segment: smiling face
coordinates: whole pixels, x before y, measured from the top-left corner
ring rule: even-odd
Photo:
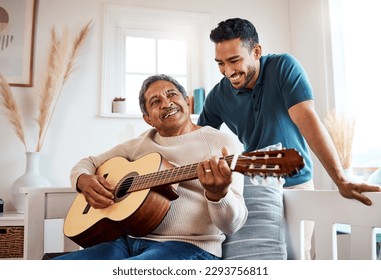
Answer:
[[[225,77],[229,79],[234,88],[239,89],[247,88],[252,89],[258,79],[260,63],[259,59],[260,59],[262,52],[261,46],[258,43],[251,51],[244,45],[240,39],[233,39],[231,40],[226,40],[215,44],[215,60],[218,64],[220,71]]]
[[[144,94],[145,100],[145,106],[147,113],[143,115],[144,120],[150,125],[156,128],[160,135],[166,137],[179,135],[187,133],[193,130],[195,125],[191,122],[190,113],[189,98],[183,96],[179,90],[169,81],[162,80],[154,82],[150,85]]]

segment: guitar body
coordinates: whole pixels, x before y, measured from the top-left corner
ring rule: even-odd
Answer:
[[[82,247],[88,247],[102,242],[114,240],[123,235],[128,234],[138,237],[147,235],[155,229],[161,222],[169,210],[170,206],[170,201],[178,197],[171,186],[159,186],[159,187],[140,190],[128,193],[122,191],[118,196],[118,187],[115,193],[116,197],[115,204],[103,209],[95,209],[88,205],[83,194],[79,193],[75,199],[69,211],[64,224],[64,234],[72,240]],[[163,169],[167,169],[171,167],[169,163],[162,158],[160,154],[156,153],[151,153],[131,163],[123,157],[116,157],[107,161],[98,168],[96,174],[104,176],[108,182],[116,186],[126,178],[156,172]]]
[[[66,217],[64,225],[64,234],[82,247],[88,247],[102,242],[114,240],[127,234],[137,237],[142,237],[152,232],[162,221],[170,208],[171,201],[178,198],[178,194],[171,184],[177,183],[198,178],[197,171],[199,163],[195,163],[175,168],[158,153],[151,153],[133,162],[127,160],[121,157],[112,158],[104,163],[97,169],[96,174],[104,177],[110,184],[115,186],[115,204],[104,209],[94,209],[87,203],[83,194],[79,193],[75,199]],[[304,161],[300,154],[294,149],[284,149],[272,151],[254,151],[239,155],[232,155],[224,157],[232,170],[248,176],[292,176],[304,167]]]

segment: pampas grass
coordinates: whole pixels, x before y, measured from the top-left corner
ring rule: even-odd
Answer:
[[[51,45],[49,50],[45,77],[41,92],[39,92],[39,114],[37,121],[39,128],[38,141],[36,151],[40,151],[42,147],[50,120],[53,114],[53,110],[57,102],[57,98],[59,97],[61,90],[60,90],[65,69],[65,61],[66,59],[68,35],[67,28],[65,28],[61,39],[58,38],[54,27],[51,32]]]
[[[22,117],[17,104],[13,96],[11,89],[9,85],[6,81],[4,77],[0,74],[0,93],[2,97],[2,103],[4,107],[9,118],[9,120],[14,128],[17,136],[21,141],[23,144],[25,148],[25,150],[27,150],[22,119]]]
[[[40,127],[36,151],[40,151],[44,142],[46,134],[50,124],[51,119],[62,91],[62,88],[67,81],[74,70],[76,61],[80,49],[88,36],[92,20],[85,25],[74,39],[70,52],[68,52],[68,32],[66,27],[64,30],[61,39],[57,36],[54,28],[52,29],[51,36],[52,37],[48,60],[46,77],[40,96],[40,100],[39,115],[37,121]]]
[[[65,27],[60,38],[53,26],[51,32],[51,42],[48,55],[46,71],[42,86],[38,93],[39,101],[38,116],[36,120],[39,127],[38,139],[35,151],[40,152],[42,148],[51,120],[62,91],[63,86],[68,80],[75,68],[77,58],[79,54],[80,50],[88,36],[92,22],[91,21],[84,25],[73,41],[70,49],[69,46],[69,32]],[[1,94],[3,97],[3,104],[8,113],[9,119],[15,129],[18,136],[27,150],[22,123],[22,119],[8,83],[1,76],[0,83]]]
[[[328,113],[325,119],[325,124],[330,135],[332,139],[337,151],[343,168],[347,169],[351,167],[352,157],[352,149],[355,130],[355,119],[344,115],[343,113],[338,113],[334,111]]]

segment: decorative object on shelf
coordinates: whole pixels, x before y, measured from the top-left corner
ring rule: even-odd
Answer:
[[[126,99],[121,97],[116,97],[113,99],[112,106],[112,113],[126,113]]]
[[[376,185],[381,186],[381,168],[379,168],[371,174],[368,178],[367,182],[371,184],[375,184]]]
[[[194,113],[196,114],[200,114],[202,111],[205,99],[205,90],[202,88],[198,88],[193,91],[194,103]]]
[[[355,119],[350,117],[343,113],[338,113],[332,110],[325,119],[325,124],[328,131],[332,139],[337,151],[343,168],[347,176],[351,177],[352,153],[352,148],[355,131]]]
[[[88,36],[92,21],[88,21],[73,40],[70,48],[69,43],[69,34],[67,28],[64,28],[61,38],[56,32],[53,26],[51,33],[51,43],[48,54],[47,65],[45,79],[42,79],[43,83],[40,89],[35,93],[39,99],[38,115],[36,119],[39,129],[37,143],[35,149],[35,153],[30,153],[26,142],[22,116],[13,95],[9,84],[1,74],[0,76],[0,100],[4,107],[10,122],[15,130],[17,136],[23,143],[27,157],[27,166],[25,174],[18,179],[13,186],[15,189],[11,192],[18,194],[19,185],[26,187],[34,186],[36,187],[49,185],[45,179],[35,179],[42,176],[39,173],[39,153],[41,150],[50,124],[63,87],[75,69],[76,60],[80,49]],[[21,209],[20,203],[17,195],[14,196],[14,203],[16,208]],[[33,181],[25,182],[25,176],[29,179],[33,178]]]
[[[12,197],[13,203],[15,208],[18,213],[24,213],[25,203],[25,195],[20,192],[20,188],[25,187],[50,187],[50,184],[48,180],[40,174],[39,166],[40,166],[40,152],[26,152],[26,166],[25,173],[14,182],[12,186]]]

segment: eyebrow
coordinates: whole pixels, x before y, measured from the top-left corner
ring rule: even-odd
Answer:
[[[176,92],[176,89],[171,88],[171,89],[164,90],[165,95],[166,94],[174,92]],[[150,97],[147,101],[148,102],[149,102],[154,99],[157,98],[158,98],[158,94],[155,95]]]
[[[236,55],[231,57],[230,56],[227,60],[227,61],[236,60],[234,59],[239,59],[240,57],[240,55]],[[215,57],[215,61],[218,62],[222,62],[222,60],[220,60],[216,58]]]
[[[165,94],[166,93],[176,92],[176,90],[172,88],[172,89],[165,90]]]

